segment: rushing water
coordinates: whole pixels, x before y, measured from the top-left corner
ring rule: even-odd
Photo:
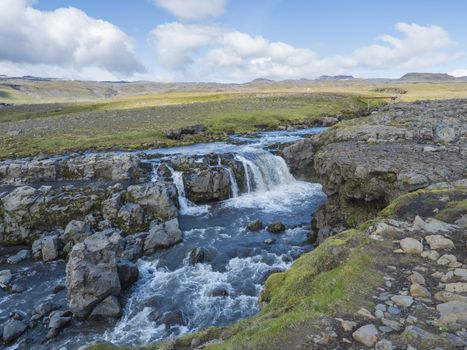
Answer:
[[[182,173],[171,169],[171,176],[179,192],[180,214],[179,221],[184,237],[183,242],[153,255],[139,260],[140,279],[125,296],[123,317],[114,325],[97,328],[84,325],[80,327],[68,327],[54,344],[54,348],[72,349],[91,342],[104,340],[120,345],[143,344],[199,330],[211,326],[225,325],[253,315],[259,311],[258,295],[267,277],[272,273],[288,269],[294,260],[313,247],[306,241],[310,227],[311,215],[326,198],[319,185],[295,180],[283,159],[265,150],[275,144],[290,142],[300,138],[304,135],[319,132],[320,128],[295,132],[275,132],[258,134],[252,137],[235,137],[235,141],[247,142],[241,145],[220,142],[146,151],[148,155],[162,155],[150,160],[154,165],[153,181],[157,181],[157,171],[161,160],[177,155],[203,155],[211,153],[233,153],[235,160],[242,163],[245,179],[245,188],[239,188],[232,170],[219,162],[217,166],[226,167],[231,179],[230,199],[210,205],[195,205],[185,198]],[[288,227],[284,234],[270,234],[266,229],[256,232],[247,231],[246,225],[258,219],[266,225],[280,220]],[[190,266],[188,255],[193,248],[203,248],[208,251],[209,261]],[[58,273],[57,279],[63,282],[63,276]]]

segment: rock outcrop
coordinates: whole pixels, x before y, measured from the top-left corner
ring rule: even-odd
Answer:
[[[135,155],[130,154],[106,153],[102,154],[78,155],[73,156],[42,159],[34,159],[9,160],[0,162],[0,184],[12,184],[16,185],[21,184],[49,182],[69,180],[100,180],[123,181],[144,181],[149,177],[150,168],[145,164]]]
[[[402,194],[424,188],[438,182],[454,182],[463,178],[467,173],[467,100],[462,100],[437,101],[395,104],[384,107],[365,118],[343,121],[329,131],[315,136],[309,141],[314,151],[307,164],[313,163],[313,167],[308,169],[308,175],[315,177],[322,185],[329,198],[327,203],[317,212],[315,225],[319,231],[321,240],[325,237],[346,227],[352,227],[374,216],[394,199]],[[302,143],[296,143],[294,147],[302,147]],[[297,160],[296,165],[301,164],[304,160]]]

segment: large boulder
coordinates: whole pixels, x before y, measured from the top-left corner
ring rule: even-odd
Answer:
[[[173,219],[163,223],[153,223],[150,228],[149,233],[144,243],[144,252],[147,254],[151,254],[158,249],[162,249],[167,248],[181,241],[182,239],[182,233],[179,228],[178,219]]]
[[[71,220],[67,225],[63,234],[60,238],[64,244],[71,242],[75,244],[83,241],[93,233],[89,224],[83,221],[77,220]]]
[[[201,203],[224,200],[230,198],[231,179],[228,170],[223,167],[211,167],[207,169],[189,172],[184,172],[183,177],[186,197],[194,203]]]
[[[178,213],[178,199],[177,190],[174,184],[172,183],[157,181],[159,182],[136,185],[129,186],[124,194],[124,196],[127,202],[138,204],[143,208],[149,219],[157,219],[163,221],[172,219],[177,217]]]
[[[89,237],[82,242],[75,245],[70,253],[68,262],[66,268],[66,279],[68,304],[71,311],[79,318],[85,318],[91,313],[95,306],[110,296],[118,296],[122,289],[118,272],[117,259],[117,253],[122,242],[121,236],[116,232],[112,233],[97,233]]]

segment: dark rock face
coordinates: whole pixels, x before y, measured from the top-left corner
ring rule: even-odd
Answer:
[[[313,162],[314,164],[314,151],[313,140],[309,139],[305,139],[280,147],[278,154],[285,160],[291,172],[295,177],[304,179],[308,179],[314,175]]]
[[[208,250],[207,249],[198,247],[190,251],[188,255],[190,265],[194,265],[198,263],[205,263],[210,261],[210,254]]]
[[[316,214],[316,225],[319,232],[319,241],[343,228],[356,225],[372,217],[396,197],[404,193],[427,187],[436,182],[451,182],[462,178],[466,175],[467,153],[467,100],[449,100],[398,104],[385,106],[367,118],[345,121],[329,131],[314,137],[312,141],[315,150],[313,160],[315,174],[329,198],[328,203],[320,208]]]
[[[4,325],[3,330],[3,340],[6,344],[10,344],[11,343],[17,338],[23,334],[26,331],[27,327],[22,321],[14,320],[10,320]]]

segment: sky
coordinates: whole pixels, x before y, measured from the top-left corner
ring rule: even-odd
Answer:
[[[311,79],[324,75],[344,74],[362,78],[396,78],[408,72],[444,72],[458,76],[467,76],[467,1],[461,0],[353,0],[130,0],[0,0],[0,74],[11,76],[29,75],[84,80],[123,80],[244,82],[259,78],[279,80],[288,79]]]

